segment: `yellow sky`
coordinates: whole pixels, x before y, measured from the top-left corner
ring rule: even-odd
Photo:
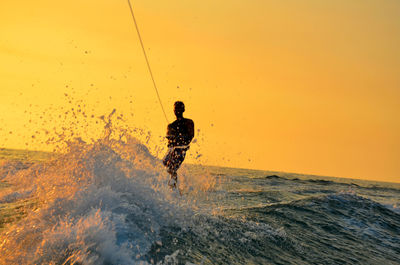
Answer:
[[[170,120],[173,120],[172,104],[176,99],[184,100],[187,107],[186,116],[192,118],[201,133],[198,146],[191,151],[201,151],[203,163],[218,165],[400,182],[400,19],[400,2],[396,0],[319,1],[315,0],[296,0],[280,1],[258,0],[150,1],[138,0],[132,2],[162,99]],[[25,143],[35,129],[45,126],[52,127],[57,124],[57,114],[70,106],[63,93],[72,94],[75,100],[81,100],[91,112],[97,115],[107,114],[114,108],[128,117],[127,122],[150,131],[155,138],[164,135],[166,124],[152,85],[132,22],[127,1],[121,0],[17,1],[3,0],[0,5],[0,134],[2,147],[25,148]]]

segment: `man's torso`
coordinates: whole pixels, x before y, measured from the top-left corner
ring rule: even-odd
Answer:
[[[168,125],[167,135],[168,141],[168,145],[169,147],[176,146],[184,146],[189,144],[193,138],[194,134],[194,124],[192,120],[191,119],[181,118],[183,119],[179,119]]]

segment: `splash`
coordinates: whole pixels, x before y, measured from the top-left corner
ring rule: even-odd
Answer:
[[[152,155],[148,148],[134,135],[143,131],[122,126],[113,125],[114,119],[123,120],[114,110],[108,115],[99,117],[104,124],[102,136],[96,140],[87,140],[64,128],[62,133],[57,133],[57,137],[51,136],[46,143],[57,143],[56,152],[52,154],[51,158],[43,161],[7,162],[1,166],[1,180],[10,186],[0,190],[0,203],[17,204],[25,210],[19,214],[21,219],[9,223],[0,233],[0,264],[126,264],[147,263],[146,254],[156,242],[160,242],[160,228],[186,219],[185,216],[192,215],[194,210],[199,209],[198,199],[205,196],[206,192],[214,187],[215,182],[211,176],[202,173],[192,177],[183,169],[181,176],[181,187],[186,195],[181,198],[167,187],[168,176],[159,159]]]

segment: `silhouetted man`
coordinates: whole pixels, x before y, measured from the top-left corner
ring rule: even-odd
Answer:
[[[174,104],[174,112],[177,119],[172,123],[168,125],[167,132],[168,145],[169,149],[164,159],[163,158],[163,163],[167,168],[168,173],[172,176],[168,184],[172,188],[176,188],[177,180],[177,171],[181,165],[185,158],[186,152],[189,148],[189,145],[192,140],[194,136],[194,124],[191,119],[187,119],[183,117],[183,112],[185,111],[185,107],[184,103],[180,101],[176,101]]]

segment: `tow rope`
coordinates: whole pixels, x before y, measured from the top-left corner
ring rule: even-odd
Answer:
[[[142,49],[147,65],[153,84],[155,90],[161,107],[164,115],[167,122],[169,124],[168,119],[161,100],[156,83],[151,69],[150,65],[145,49],[142,39],[137,22],[135,18],[132,6],[130,0],[127,0],[129,5],[130,10],[132,17],[140,42]]]

